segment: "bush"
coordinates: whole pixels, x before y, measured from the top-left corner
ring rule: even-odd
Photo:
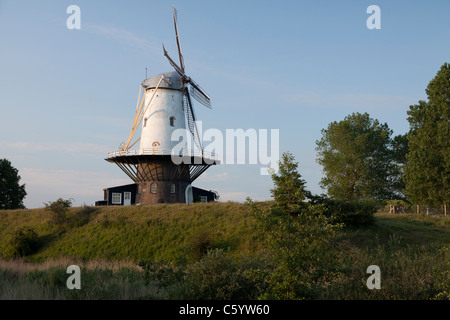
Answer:
[[[159,295],[164,298],[179,300],[226,300],[257,299],[262,293],[265,288],[265,276],[267,267],[262,260],[257,260],[248,258],[238,262],[228,255],[221,249],[214,249],[208,251],[206,255],[199,261],[188,265],[172,266],[163,262],[157,262],[143,261],[138,264],[144,270],[142,272],[146,285],[156,287]]]
[[[146,284],[155,283],[159,287],[163,288],[168,287],[175,284],[183,279],[184,273],[181,268],[174,267],[164,262],[141,261],[137,264],[143,269],[142,274]]]
[[[66,200],[59,198],[59,199],[53,202],[45,203],[46,210],[50,211],[52,216],[51,220],[51,224],[52,223],[56,225],[63,225],[67,220],[67,214],[68,210],[72,205],[72,199]]]
[[[15,257],[22,257],[30,255],[36,252],[39,246],[39,239],[37,233],[32,228],[26,227],[22,227],[14,232],[11,240],[12,254]]]
[[[213,244],[212,236],[210,231],[205,229],[194,235],[190,240],[190,244],[188,248],[188,254],[191,259],[195,261],[199,261],[202,257],[206,255],[207,251],[212,248]]]
[[[315,199],[315,203],[319,203],[324,205],[324,215],[330,218],[330,223],[343,224],[346,226],[356,226],[369,225],[373,223],[374,219],[373,217],[377,210],[377,204],[372,201],[355,201],[351,202],[347,201],[330,199],[325,197],[320,197]]]
[[[240,264],[236,262],[221,249],[215,249],[209,251],[201,260],[188,266],[186,273],[184,284],[186,289],[184,299],[215,300],[231,300],[256,299],[260,293],[258,289],[261,287],[258,282],[249,269],[245,268],[245,264]]]

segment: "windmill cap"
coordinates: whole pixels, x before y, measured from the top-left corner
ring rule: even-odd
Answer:
[[[172,71],[173,72],[169,72],[161,73],[146,79],[142,82],[142,85],[147,89],[156,88],[163,75],[164,75],[164,79],[160,82],[159,88],[164,88],[178,90],[182,88],[181,76],[176,72]]]

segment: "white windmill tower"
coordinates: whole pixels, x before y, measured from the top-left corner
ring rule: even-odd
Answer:
[[[192,202],[192,190],[191,183],[207,169],[212,165],[218,163],[214,155],[205,153],[199,136],[191,96],[206,107],[211,108],[210,98],[204,90],[186,74],[178,33],[176,10],[173,7],[173,16],[180,63],[180,66],[172,60],[163,46],[164,55],[176,71],[162,73],[146,79],[141,83],[135,114],[131,131],[126,143],[117,151],[109,153],[107,161],[117,164],[138,186],[138,203],[179,202]],[[185,159],[185,163],[177,164],[172,161],[172,151],[179,141],[172,141],[172,133],[177,129],[189,130],[197,150],[188,149],[188,144],[183,147],[181,156]],[[138,128],[141,128],[141,134],[139,138],[132,142]],[[139,149],[130,149],[139,142]]]

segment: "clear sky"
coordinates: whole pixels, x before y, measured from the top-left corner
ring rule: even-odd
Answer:
[[[388,124],[396,135],[408,132],[407,111],[410,105],[426,99],[425,88],[444,62],[450,62],[450,1],[386,1],[382,0],[314,1],[212,0],[130,1],[34,1],[0,1],[0,158],[7,158],[17,168],[28,193],[24,202],[27,208],[35,208],[60,197],[74,199],[74,205],[92,204],[103,197],[103,188],[132,182],[118,167],[105,161],[107,152],[116,150],[127,137],[131,128],[140,83],[148,70],[148,76],[172,70],[162,53],[162,42],[173,58],[177,58],[172,16],[172,4],[178,11],[178,25],[187,73],[211,96],[212,111],[197,103],[195,110],[205,129],[280,129],[280,152],[291,151],[299,163],[299,171],[313,193],[322,193],[318,183],[322,175],[321,168],[316,162],[315,142],[330,122],[342,120],[353,112],[368,112],[371,117]],[[219,191],[221,201],[244,201],[248,195],[256,200],[269,199],[272,182],[269,176],[260,176],[260,165],[227,165],[214,166],[194,182],[195,186]],[[81,30],[69,30],[66,25],[68,5],[77,4],[81,10]],[[374,3],[381,9],[381,29],[369,30],[365,24],[370,15],[365,10]]]

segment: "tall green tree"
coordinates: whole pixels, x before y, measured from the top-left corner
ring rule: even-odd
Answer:
[[[394,187],[394,191],[396,195],[394,200],[402,200],[402,201],[406,199],[405,192],[404,167],[405,168],[407,161],[407,155],[409,151],[409,146],[408,139],[409,133],[406,133],[395,136],[392,140],[392,146],[393,160],[395,164],[392,168],[391,177]]]
[[[23,200],[27,194],[25,190],[25,184],[20,185],[20,177],[17,169],[12,166],[10,161],[6,159],[0,159],[0,209],[15,209],[24,208]]]
[[[410,126],[410,133],[408,137],[409,149],[407,156],[404,176],[406,184],[405,191],[412,203],[427,205],[446,205],[450,197],[450,190],[449,186],[450,180],[450,67],[449,63],[445,63],[430,82],[425,90],[429,101],[421,101],[417,104],[411,106],[407,113]]]
[[[284,211],[292,215],[300,212],[305,205],[304,201],[305,197],[308,192],[305,187],[306,183],[302,178],[300,173],[298,171],[298,164],[291,153],[287,152],[282,155],[282,161],[278,173],[272,172],[271,176],[274,184],[274,188],[270,190],[276,204]]]
[[[393,152],[392,131],[386,123],[382,124],[377,120],[370,117],[368,113],[353,113],[342,121],[330,123],[327,128],[322,130],[322,138],[316,142],[317,162],[322,165],[325,176],[321,181],[322,188],[327,189],[329,196],[335,199],[351,201],[364,200],[378,200],[390,199],[398,197],[398,185],[399,167]]]
[[[267,238],[271,251],[275,268],[266,279],[268,286],[267,295],[262,298],[275,299],[294,299],[307,298],[314,287],[315,282],[320,278],[325,278],[330,275],[329,270],[332,265],[327,255],[330,243],[339,225],[331,224],[322,213],[325,208],[321,205],[313,205],[305,201],[305,194],[310,194],[305,188],[305,182],[298,171],[298,164],[291,153],[282,154],[278,173],[272,172],[272,179],[274,186],[271,192],[275,202],[268,208],[260,208],[248,198],[247,200],[260,225],[267,234]]]

